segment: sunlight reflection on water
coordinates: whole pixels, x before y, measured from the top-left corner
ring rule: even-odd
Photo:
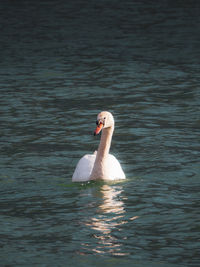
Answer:
[[[112,233],[113,230],[120,227],[120,226],[129,222],[125,218],[126,212],[124,208],[124,203],[120,197],[118,198],[121,194],[123,190],[123,186],[118,186],[114,188],[106,184],[101,187],[102,202],[97,208],[97,212],[98,214],[94,217],[90,218],[85,224],[89,227],[96,232],[93,236],[96,240],[97,244],[95,248],[91,248],[92,251],[99,254],[109,253],[118,256],[123,256],[130,254],[124,250],[123,243],[120,239],[116,238]],[[137,216],[130,218],[130,220],[134,220],[140,217]],[[123,236],[124,241],[128,237]],[[85,247],[86,243],[82,243],[83,247]]]

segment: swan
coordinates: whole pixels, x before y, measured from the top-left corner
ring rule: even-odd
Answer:
[[[79,161],[76,167],[72,177],[72,181],[76,182],[80,182],[92,180],[109,180],[111,181],[120,179],[124,179],[126,178],[124,173],[119,162],[116,157],[110,154],[109,153],[113,133],[114,129],[114,120],[113,115],[107,111],[103,111],[98,114],[96,123],[97,125],[95,132],[94,130],[94,135],[98,134],[102,131],[100,142],[97,153],[96,151],[92,154],[87,154],[82,157]]]

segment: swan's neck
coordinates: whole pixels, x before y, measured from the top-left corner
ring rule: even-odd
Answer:
[[[105,161],[109,153],[110,148],[112,139],[113,132],[114,130],[114,126],[111,127],[102,129],[102,133],[101,138],[97,153],[96,158],[93,169],[91,175],[91,179],[95,180],[98,179],[104,179],[105,173]]]
[[[114,127],[108,127],[110,128],[106,128],[102,130],[102,133],[100,142],[97,153],[97,159],[100,160],[101,160],[106,157],[109,153],[110,148],[111,144],[112,138]]]

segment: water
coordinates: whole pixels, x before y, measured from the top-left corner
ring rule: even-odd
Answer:
[[[163,1],[159,3],[155,1],[70,1],[6,1],[0,5],[1,37],[0,87],[1,91],[0,106],[0,142],[1,146],[0,199],[0,253],[2,266],[186,266],[200,266],[199,211],[200,167],[199,163],[200,149],[200,100],[199,77],[200,65],[199,4],[195,1]],[[114,183],[93,182],[80,184],[72,183],[71,178],[76,164],[80,157],[87,153],[92,153],[98,146],[99,138],[92,135],[95,126],[96,114],[102,110],[112,111],[116,121],[116,127],[112,143],[111,152],[120,160],[127,177],[126,181]]]

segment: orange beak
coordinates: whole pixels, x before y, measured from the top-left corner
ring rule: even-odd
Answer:
[[[94,132],[94,136],[98,134],[99,134],[103,127],[103,123],[99,123],[101,124],[97,125],[96,130]]]

